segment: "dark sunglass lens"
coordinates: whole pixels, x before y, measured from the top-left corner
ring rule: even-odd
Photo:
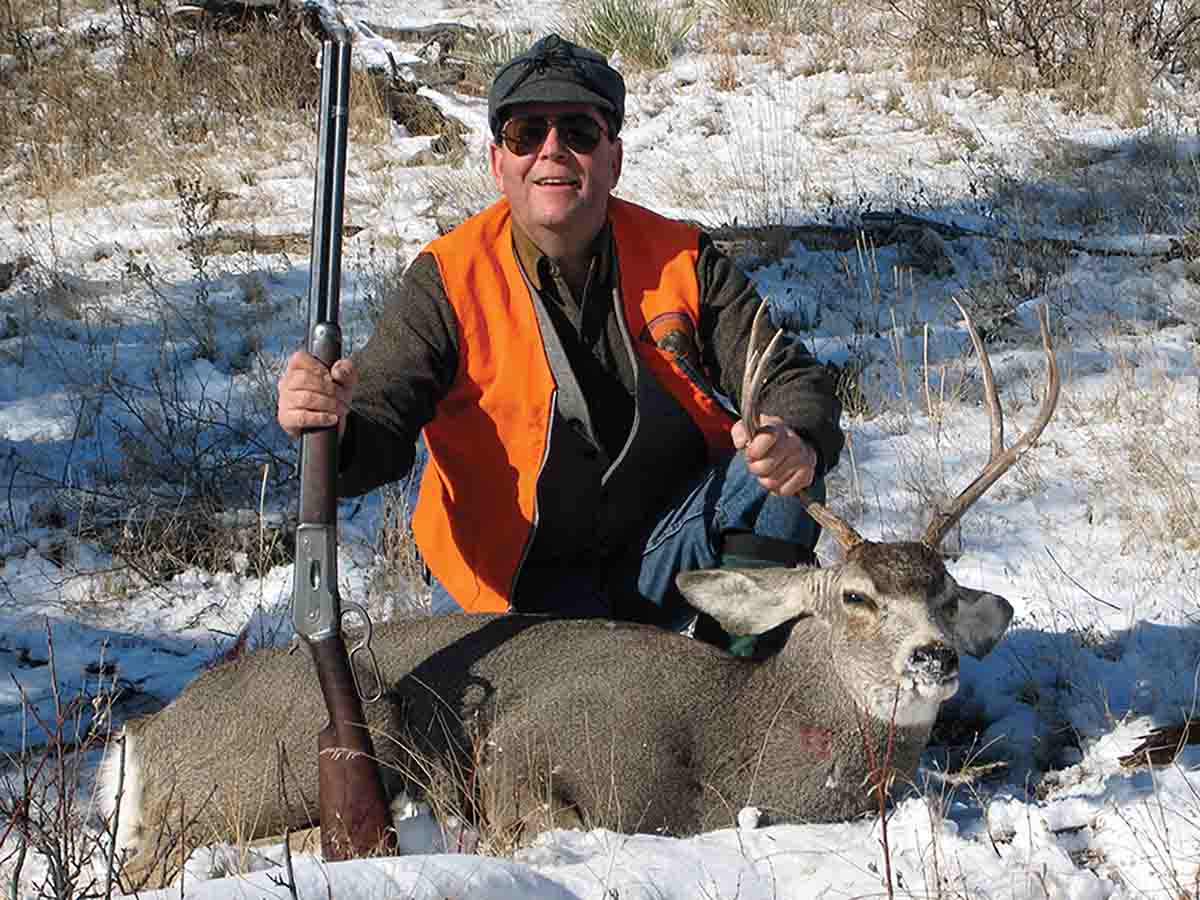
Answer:
[[[545,118],[539,117],[511,118],[502,131],[502,135],[505,142],[511,151],[518,155],[527,155],[534,152],[546,139],[549,129],[549,124]]]
[[[565,144],[576,152],[585,153],[591,153],[599,143],[602,133],[600,126],[594,119],[585,115],[564,116],[557,124]]]

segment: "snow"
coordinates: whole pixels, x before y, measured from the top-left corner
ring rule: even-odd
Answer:
[[[752,273],[761,291],[826,361],[864,360],[869,413],[844,418],[853,443],[831,486],[831,498],[866,536],[896,540],[917,534],[928,497],[958,492],[987,460],[988,422],[951,294],[980,299],[1003,282],[1013,309],[991,351],[1012,436],[1031,421],[1043,375],[1035,309],[1049,303],[1065,386],[1059,409],[1034,452],[972,508],[948,544],[959,553],[948,565],[957,581],[1005,595],[1017,610],[1009,635],[986,660],[964,660],[955,714],[983,724],[979,760],[998,742],[1010,768],[967,787],[946,776],[932,747],[919,793],[902,798],[884,824],[877,818],[833,825],[766,825],[748,808],[726,829],[685,839],[595,831],[551,831],[506,859],[441,849],[461,846],[421,812],[406,822],[408,856],[331,864],[307,855],[294,859],[296,896],[352,898],[795,898],[883,896],[888,868],[898,895],[1119,900],[1194,892],[1200,870],[1200,784],[1194,747],[1165,769],[1124,768],[1120,762],[1149,730],[1193,714],[1200,663],[1200,262],[1156,257],[1195,218],[1197,197],[1169,196],[1153,211],[1137,204],[1141,185],[1167,164],[1196,172],[1200,150],[1194,95],[1167,80],[1155,87],[1153,124],[1133,130],[1097,113],[1071,113],[1049,94],[986,90],[969,77],[915,80],[901,61],[863,48],[837,69],[817,65],[817,48],[801,44],[777,58],[736,56],[737,87],[714,88],[715,57],[692,45],[663,73],[631,73],[621,195],[672,215],[714,224],[767,212],[789,223],[852,222],[856,213],[900,210],[987,233],[1064,238],[1089,246],[1047,267],[977,239],[946,240],[952,274],[899,274],[895,245],[859,255],[806,250],[800,243]],[[69,272],[69,303],[22,312],[33,324],[0,341],[0,547],[0,742],[10,754],[40,740],[25,705],[47,716],[56,696],[104,697],[114,676],[133,700],[115,708],[118,719],[168,700],[244,633],[252,645],[287,641],[291,569],[255,570],[243,552],[227,570],[184,569],[165,586],[152,587],[58,519],[46,479],[86,488],[143,476],[121,468],[120,433],[137,415],[170,418],[174,404],[231,413],[252,437],[286,458],[289,446],[257,400],[303,335],[307,260],[278,256],[212,257],[205,320],[171,196],[99,177],[87,192],[51,204],[11,186],[0,222],[0,260],[28,252]],[[429,142],[396,132],[389,166],[351,149],[347,218],[365,229],[345,243],[344,321],[349,348],[366,338],[371,274],[391,255],[408,260],[436,233],[428,192],[436,177],[476,186],[487,135],[483,99],[424,88],[421,92],[470,127],[468,166],[447,172],[402,166]],[[238,196],[239,218],[222,224],[270,234],[309,228],[313,149],[299,140],[265,160],[249,140],[209,163],[209,176]],[[242,849],[218,845],[196,852],[184,877],[187,898],[286,897],[279,844],[256,850],[247,871]],[[442,21],[543,29],[546,18],[529,4],[357,2],[344,9],[357,22],[412,27]],[[341,583],[344,596],[362,599],[371,589],[381,503],[376,497],[342,505]],[[1071,175],[1092,180],[1092,194],[1045,174],[1047,147],[1083,147]],[[408,64],[420,57],[371,33],[369,58]],[[288,490],[279,471],[269,476],[267,522],[277,521]],[[39,287],[42,265],[25,273],[5,299]],[[414,602],[403,595],[372,606],[384,618]],[[920,378],[926,333],[932,366],[930,399]],[[194,338],[208,330],[217,352],[197,356]],[[1105,210],[1101,222],[1079,225],[1091,202]],[[89,754],[80,796],[88,797],[96,753]],[[118,381],[127,407],[100,395]],[[137,509],[117,508],[113,521],[135,521]],[[243,525],[258,528],[257,510],[243,510]]]

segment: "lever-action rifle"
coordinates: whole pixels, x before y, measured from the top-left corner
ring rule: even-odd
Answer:
[[[365,611],[354,603],[346,606],[365,622],[365,639],[348,653],[342,635],[343,611],[337,588],[337,503],[336,492],[338,427],[308,429],[301,436],[300,476],[301,484],[293,589],[293,617],[296,633],[309,645],[330,719],[318,737],[319,767],[319,806],[323,854],[330,861],[395,850],[395,841],[386,798],[362,707],[363,695],[353,667],[353,657],[363,651],[376,675],[375,687],[381,688],[378,669],[369,647],[370,623]],[[308,351],[329,367],[342,356],[341,333],[338,323],[341,269],[341,250],[350,72],[351,36],[343,24],[323,16],[322,64],[318,159],[315,183],[310,276]]]

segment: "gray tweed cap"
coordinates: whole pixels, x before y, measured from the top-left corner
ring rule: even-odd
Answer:
[[[489,125],[493,138],[498,139],[508,108],[525,103],[586,103],[598,108],[609,123],[611,137],[615,137],[623,124],[625,101],[625,85],[621,74],[609,66],[605,57],[593,50],[579,46],[553,33],[535,42],[528,50],[506,63],[497,74],[490,88],[488,100]]]

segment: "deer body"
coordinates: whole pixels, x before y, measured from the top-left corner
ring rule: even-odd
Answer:
[[[849,819],[878,807],[873,780],[885,767],[902,781],[913,776],[940,703],[957,687],[957,656],[951,649],[919,664],[914,659],[965,641],[955,630],[970,602],[991,607],[998,617],[979,639],[989,646],[1003,630],[1012,611],[1002,598],[961,588],[947,575],[935,553],[922,545],[901,545],[919,558],[907,582],[883,586],[899,594],[885,595],[853,558],[895,553],[895,545],[863,544],[845,563],[830,569],[690,573],[680,579],[691,601],[738,627],[758,631],[800,616],[782,650],[761,663],[737,658],[704,644],[650,626],[529,616],[458,616],[400,621],[378,627],[373,643],[384,680],[384,698],[366,709],[387,788],[395,795],[472,794],[461,802],[517,841],[558,824],[685,835],[731,825],[742,807],[756,805],[775,821],[827,821]],[[126,773],[119,842],[124,849],[150,850],[161,830],[186,821],[189,843],[258,837],[313,825],[318,772],[315,739],[327,716],[308,655],[269,648],[204,673],[164,710],[127,726]],[[114,799],[117,767],[111,753],[103,790]]]

